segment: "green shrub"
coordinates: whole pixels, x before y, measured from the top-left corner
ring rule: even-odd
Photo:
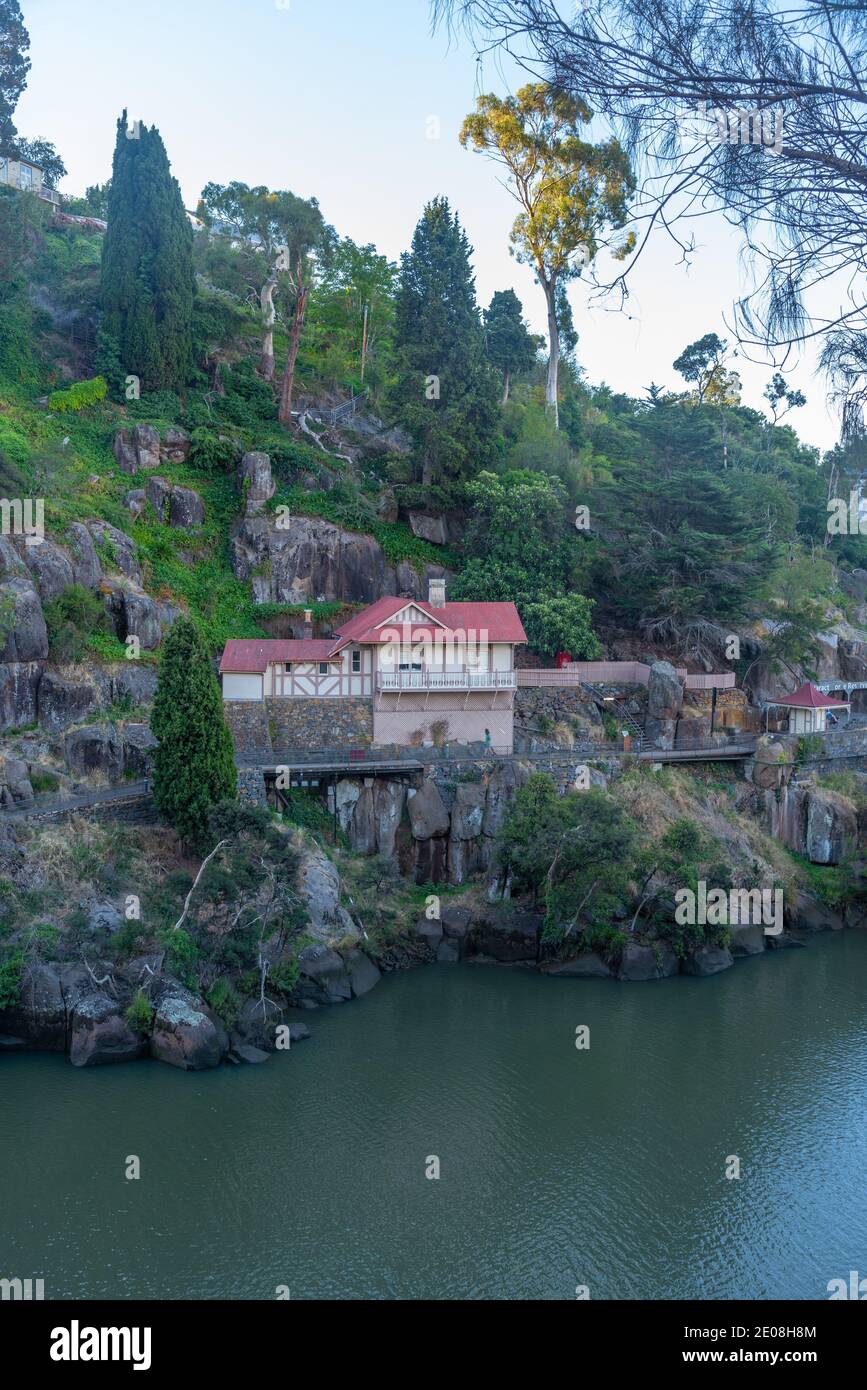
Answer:
[[[125,1021],[132,1030],[142,1036],[147,1036],[152,1029],[154,1013],[153,1007],[143,990],[138,989],[124,1015]]]
[[[77,412],[90,407],[106,398],[108,391],[108,384],[104,377],[98,376],[92,379],[77,383],[67,389],[53,392],[48,399],[49,408],[59,412]]]
[[[227,979],[217,980],[206,995],[207,1002],[211,1008],[219,1017],[228,1030],[232,1030],[237,1019],[240,1002],[238,996]]]
[[[55,661],[83,661],[94,636],[110,634],[110,625],[108,615],[101,599],[82,586],[73,584],[66,587],[56,599],[45,605],[44,611],[50,654]]]
[[[297,960],[291,959],[272,966],[268,975],[268,986],[285,996],[291,995],[297,986],[300,970]]]

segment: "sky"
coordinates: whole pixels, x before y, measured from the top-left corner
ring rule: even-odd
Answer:
[[[444,194],[458,212],[471,242],[479,303],[486,306],[496,289],[515,288],[533,332],[545,330],[544,300],[531,272],[509,256],[509,232],[516,209],[496,166],[459,145],[458,130],[480,91],[506,92],[521,76],[501,70],[489,59],[480,66],[467,40],[451,44],[444,33],[432,34],[427,0],[86,0],[19,0],[30,35],[32,70],[14,119],[23,137],[52,139],[70,171],[61,191],[74,194],[109,177],[119,112],[159,127],[188,209],[194,209],[203,184],[235,179],[315,197],[337,231],[396,260],[407,247],[425,201]],[[588,291],[579,280],[569,292],[579,339],[577,356],[590,381],[640,396],[651,381],[674,391],[685,387],[671,364],[687,344],[711,331],[727,336],[723,318],[748,286],[740,262],[740,238],[717,216],[698,227],[700,248],[689,271],[680,262],[680,252],[664,235],[656,239],[637,267],[626,312],[588,303]],[[810,352],[786,377],[807,396],[807,405],[787,417],[807,444],[831,448],[840,433]],[[737,359],[745,403],[759,409],[773,367]]]

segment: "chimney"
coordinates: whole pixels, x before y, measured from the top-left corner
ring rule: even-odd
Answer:
[[[304,613],[304,639],[311,639],[313,636],[313,614],[311,608],[305,608]]]
[[[429,578],[429,603],[432,608],[441,608],[445,606],[446,599],[445,590],[445,578]]]

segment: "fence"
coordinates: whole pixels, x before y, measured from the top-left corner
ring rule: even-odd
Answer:
[[[612,685],[623,684],[648,685],[651,667],[645,663],[633,661],[629,662],[572,662],[559,669],[545,669],[523,668],[517,670],[517,682],[519,687],[566,687],[584,684]],[[686,689],[691,690],[730,689],[735,687],[735,672],[700,674],[690,674],[683,668],[675,668]]]

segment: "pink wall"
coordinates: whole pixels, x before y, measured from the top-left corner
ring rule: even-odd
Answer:
[[[513,747],[513,712],[511,708],[497,708],[444,712],[433,710],[374,711],[374,744],[381,745],[393,744],[409,747],[412,733],[421,728],[425,730],[425,742],[432,743],[430,725],[440,719],[447,719],[449,727],[445,739],[463,742],[484,741],[485,729],[489,729],[492,745],[499,749],[507,748],[510,752]]]

